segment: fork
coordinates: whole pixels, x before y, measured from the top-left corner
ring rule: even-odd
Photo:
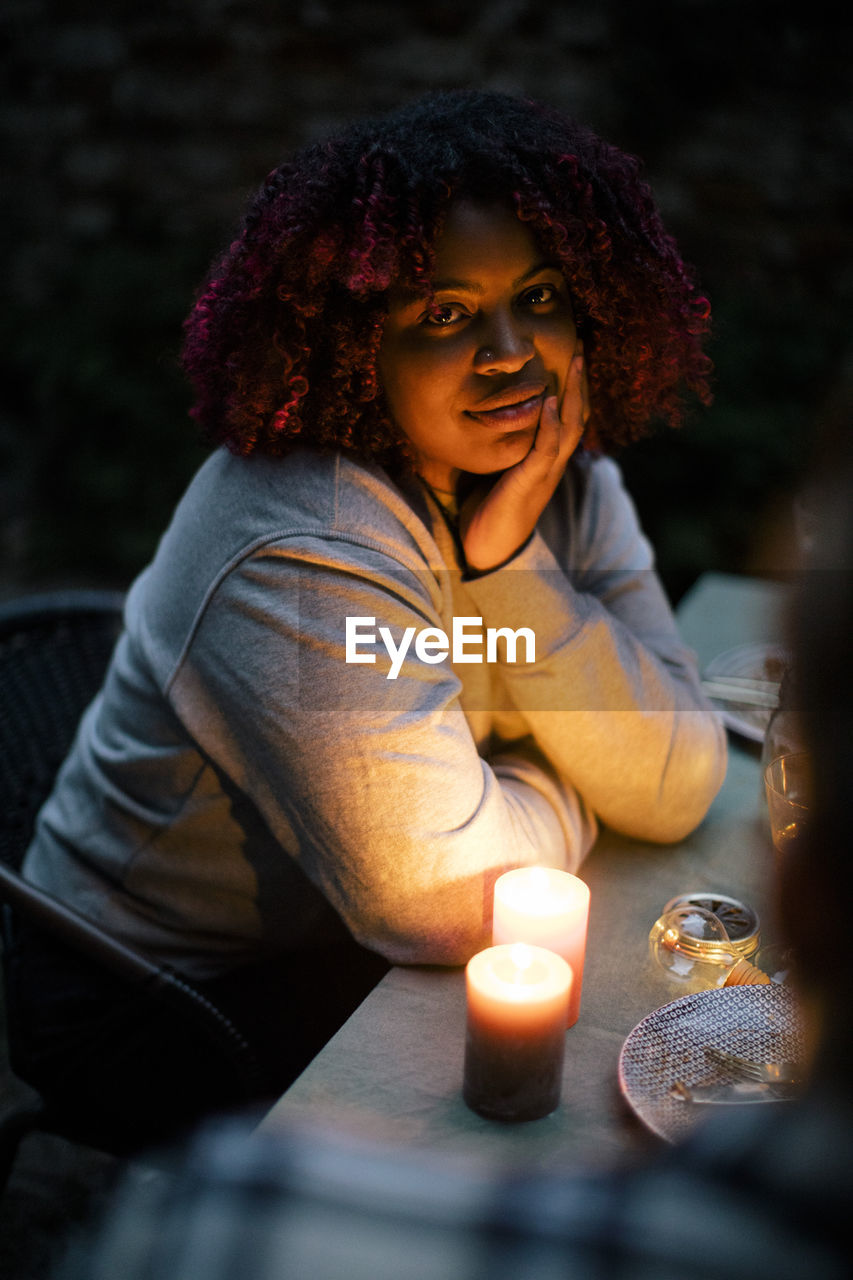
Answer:
[[[726,1067],[744,1079],[764,1083],[777,1083],[796,1084],[802,1082],[804,1071],[800,1064],[789,1061],[757,1061],[710,1046],[705,1053],[722,1066]]]
[[[702,680],[702,687],[707,696],[724,702],[774,708],[778,705],[779,695],[779,685],[771,682],[741,680],[729,677],[718,679],[709,677]]]

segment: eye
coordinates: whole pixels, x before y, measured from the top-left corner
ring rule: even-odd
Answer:
[[[437,304],[422,315],[421,319],[424,324],[433,327],[446,328],[458,322],[467,314],[461,307],[455,304]]]
[[[523,305],[534,306],[540,306],[555,303],[559,298],[559,292],[555,285],[542,283],[525,290],[520,299]]]

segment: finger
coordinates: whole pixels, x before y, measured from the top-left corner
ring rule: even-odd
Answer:
[[[560,417],[564,424],[573,425],[579,421],[583,427],[589,415],[589,397],[584,354],[580,351],[574,355],[570,364],[560,408]]]
[[[569,452],[574,451],[580,441],[590,413],[589,396],[585,359],[581,350],[576,352],[572,359],[560,408],[560,417],[565,429]]]
[[[548,467],[560,456],[563,433],[563,426],[559,413],[557,397],[552,395],[544,399],[535,437],[529,454]]]
[[[581,375],[582,415],[582,420],[585,427],[591,414],[591,407],[589,385],[586,362],[584,359]]]
[[[552,394],[545,397],[540,414],[540,428],[544,426],[547,432],[557,434],[562,424],[557,395]]]
[[[561,417],[556,396],[550,396],[544,401],[540,419],[540,423],[532,451],[549,473],[555,466],[561,471],[576,447],[583,431],[583,423],[577,415],[573,424],[567,424]]]

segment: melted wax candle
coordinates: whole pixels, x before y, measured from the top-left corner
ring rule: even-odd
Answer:
[[[467,1017],[463,1095],[468,1106],[487,1118],[509,1121],[531,1120],[547,1115],[560,1104],[567,1015],[572,976],[568,963],[552,952],[520,943],[489,948],[472,957],[466,969]]]
[[[566,1026],[571,1026],[577,1021],[580,1005],[590,899],[589,888],[583,881],[568,872],[538,866],[514,869],[497,878],[494,891],[493,942],[499,944],[523,942],[556,952],[569,964],[573,975],[572,990]]]

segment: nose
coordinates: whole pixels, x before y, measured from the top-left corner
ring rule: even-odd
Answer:
[[[516,372],[523,368],[535,354],[535,346],[529,333],[516,316],[495,316],[482,336],[482,340],[475,353],[474,368],[477,373],[486,374],[497,372]]]

